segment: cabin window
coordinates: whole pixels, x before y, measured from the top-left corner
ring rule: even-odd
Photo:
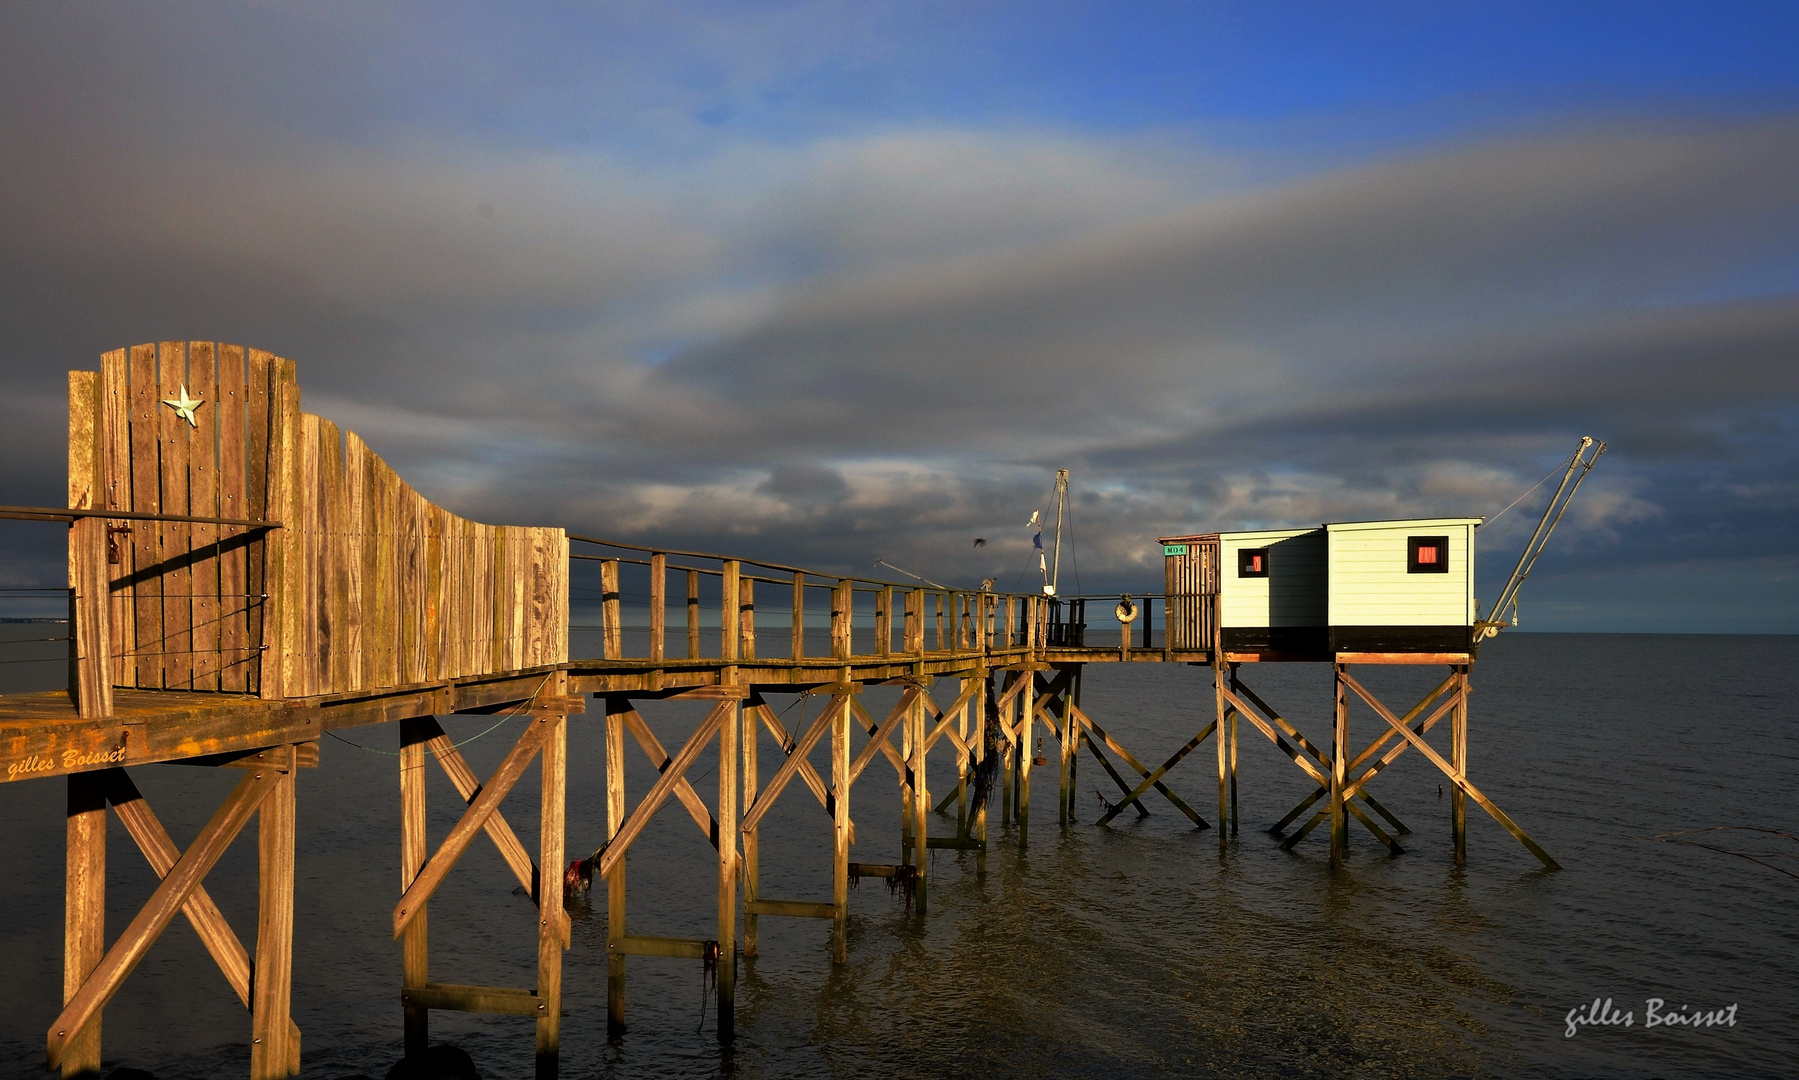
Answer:
[[[1448,573],[1448,538],[1444,536],[1435,536],[1423,537],[1408,537],[1408,573]]]
[[[1239,578],[1255,577],[1268,577],[1268,548],[1245,549],[1239,549]]]

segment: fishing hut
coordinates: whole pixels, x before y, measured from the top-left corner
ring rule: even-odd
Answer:
[[[68,540],[68,684],[62,691],[0,696],[0,762],[5,782],[60,778],[67,794],[63,1001],[46,1031],[46,1064],[69,1078],[98,1076],[103,1009],[174,918],[186,918],[249,1013],[247,1050],[252,1080],[298,1074],[302,1036],[290,1015],[297,801],[324,734],[342,727],[391,724],[399,774],[400,882],[392,911],[398,1013],[408,1056],[426,1050],[434,1011],[483,1012],[531,1022],[539,1077],[558,1072],[567,898],[604,883],[609,1031],[624,1033],[630,962],[697,962],[715,974],[718,1037],[732,1039],[737,965],[757,958],[763,918],[828,920],[833,961],[847,960],[851,881],[878,876],[904,887],[914,918],[929,913],[930,851],[952,850],[984,872],[993,809],[1011,843],[1029,845],[1033,771],[1052,765],[1040,741],[1057,741],[1058,824],[1075,825],[1073,790],[1082,748],[1118,790],[1099,824],[1160,797],[1203,830],[1213,827],[1167,783],[1171,771],[1210,738],[1217,752],[1219,843],[1236,832],[1237,726],[1243,719],[1267,736],[1318,788],[1274,828],[1278,834],[1326,800],[1284,843],[1287,847],[1329,820],[1333,866],[1347,849],[1351,816],[1394,852],[1405,829],[1366,789],[1376,774],[1409,748],[1430,760],[1454,785],[1455,860],[1464,859],[1463,797],[1473,799],[1551,868],[1556,864],[1466,777],[1468,673],[1480,641],[1504,623],[1478,617],[1472,595],[1475,518],[1431,519],[1163,538],[1164,592],[1120,599],[1118,644],[1088,640],[1084,597],[999,592],[847,575],[714,553],[651,548],[541,527],[483,525],[428,502],[355,435],[302,410],[296,364],[263,351],[210,342],[167,341],[105,353],[97,370],[70,372],[68,505],[0,507],[0,516],[59,524]],[[430,959],[429,902],[472,844],[493,843],[526,901],[501,893],[495,918],[529,920],[536,940],[532,986],[486,986],[450,981]],[[1138,758],[1080,702],[1085,664],[1145,662],[1211,667],[1216,707],[1208,725],[1157,766]],[[656,857],[641,841],[650,819],[675,802],[716,851],[716,923],[686,937],[643,932],[627,890],[629,860]],[[761,822],[782,796],[809,801],[832,824],[830,896],[766,896]],[[131,770],[176,763],[234,770],[242,777],[190,846],[178,848],[132,779]],[[604,731],[607,827],[590,854],[569,861],[564,833],[568,724],[589,715]],[[1336,671],[1332,738],[1314,744],[1246,684],[1247,664],[1328,662]],[[259,902],[253,953],[209,897],[204,879],[253,817],[257,823]],[[107,829],[116,818],[159,880],[145,906],[110,941],[105,918]],[[1402,714],[1367,693],[1353,670],[1367,664],[1446,665],[1448,677]],[[491,715],[510,748],[490,776],[478,777],[437,719],[455,712]],[[856,781],[891,767],[903,815],[898,836],[856,835]],[[1598,452],[1578,452],[1493,612],[1502,615]],[[533,765],[541,772],[536,849],[521,842],[502,807]],[[435,844],[426,827],[427,780],[438,771],[450,782],[461,816]],[[598,579],[590,648],[572,649],[571,581]],[[1380,717],[1376,738],[1352,756],[1347,711],[1353,697]],[[658,772],[646,791],[627,792],[622,764],[633,742]],[[667,727],[659,709],[699,700],[706,715],[691,729]],[[899,695],[884,715],[864,707],[862,692],[882,685]],[[717,771],[710,800],[689,779],[703,760]],[[1446,716],[1452,731],[1447,757],[1424,738]]]

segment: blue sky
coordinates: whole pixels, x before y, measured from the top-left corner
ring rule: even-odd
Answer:
[[[1791,5],[659,4],[477,6],[274,4],[16,5],[0,15],[0,269],[10,395],[0,406],[13,502],[55,501],[61,486],[61,374],[111,347],[167,337],[223,338],[296,359],[308,408],[356,429],[432,497],[468,515],[851,569],[885,558],[970,582],[1024,561],[1026,519],[1058,466],[1074,472],[1084,586],[1137,589],[1158,581],[1156,534],[1353,518],[1498,511],[1590,432],[1613,446],[1524,597],[1529,628],[1799,632],[1799,79]],[[10,584],[54,578],[55,557],[8,539]],[[1502,575],[1515,534],[1483,541],[1483,580]]]

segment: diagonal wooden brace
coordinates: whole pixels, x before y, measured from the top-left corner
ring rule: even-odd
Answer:
[[[1330,782],[1325,772],[1305,757],[1264,719],[1256,710],[1245,703],[1229,689],[1219,691],[1233,707],[1268,737],[1320,786],[1328,787]],[[1328,767],[1328,759],[1323,763]]]
[[[705,833],[715,850],[719,847],[718,822],[686,778],[681,776],[675,783],[674,793],[686,808],[697,826]],[[634,708],[622,714],[627,727],[660,773],[671,767],[673,760],[639,713]]]
[[[763,725],[776,739],[784,754],[791,754],[797,744],[783,725],[771,706],[757,697],[747,708],[757,711]],[[798,769],[800,777],[812,791],[820,805],[829,814],[835,817],[834,799],[821,778],[809,761],[803,760]],[[849,822],[850,842],[854,844],[854,822]]]
[[[1087,729],[1098,735],[1106,745],[1116,753],[1142,777],[1149,777],[1152,772],[1077,706],[1070,703],[1071,714]],[[1154,780],[1152,786],[1200,828],[1210,828],[1209,824],[1159,780]],[[1129,790],[1121,781],[1119,787]]]
[[[871,719],[855,705],[866,726],[872,728],[869,741],[850,764],[848,775],[850,784],[854,783],[872,760],[874,753],[878,750],[885,751],[893,763],[903,782],[911,783],[911,770],[890,743],[889,735],[907,715],[914,700],[924,692],[914,687],[909,687],[886,719],[878,726],[873,725]]]
[[[602,854],[598,872],[602,878],[609,878],[622,861],[630,846],[669,796],[703,749],[718,732],[724,721],[734,713],[738,698],[721,701],[711,709],[668,767],[653,784],[643,799],[608,842]]]
[[[1106,825],[1128,805],[1134,802],[1176,765],[1214,733],[1217,727],[1217,720],[1210,723],[1157,769],[1127,794],[1123,800],[1112,806],[1095,824]]]
[[[740,823],[740,831],[753,830],[787,785],[798,773],[800,766],[830,727],[831,722],[840,710],[846,707],[849,697],[840,695],[833,697],[830,705],[824,709],[808,731],[804,734],[765,788],[758,793],[755,804],[743,816]]]
[[[273,767],[248,770],[190,846],[175,862],[139,913],[65,1006],[47,1032],[47,1068],[58,1068],[66,1047],[104,1007],[177,913],[183,909],[199,884],[284,775]]]
[[[1098,761],[1104,771],[1110,776],[1121,792],[1126,792],[1130,791],[1130,785],[1121,775],[1095,743],[1090,739],[1084,739],[1085,743],[1092,754]],[[1125,805],[1132,805],[1136,809],[1140,819],[1151,816],[1140,800]]]
[[[482,790],[482,786],[462,755],[434,717],[422,717],[419,723],[431,733],[425,744],[466,803],[472,803]],[[502,815],[495,811],[484,824],[485,830],[503,858],[534,903],[538,903],[540,875],[535,863]]]
[[[1421,736],[1415,734],[1344,669],[1339,666],[1339,678],[1380,716],[1404,739],[1435,765],[1447,777],[1508,831],[1549,869],[1561,869],[1558,864],[1498,807],[1424,741]]]
[[[1268,717],[1270,721],[1291,738],[1325,770],[1331,768],[1331,756],[1308,740],[1288,721],[1264,702],[1247,686],[1238,681],[1233,681],[1233,686],[1226,693],[1227,699],[1232,699],[1234,704],[1241,706],[1241,701],[1235,699],[1238,692]]]
[[[925,743],[927,751],[946,735],[966,754],[968,748],[950,726],[956,718],[972,699],[980,687],[979,683],[971,681],[947,710],[938,710],[929,695],[925,695],[926,708],[940,717],[939,721],[926,737]]]
[[[485,785],[481,789],[450,833],[407,888],[394,909],[393,932],[396,939],[419,913],[518,780],[561,719],[556,716],[535,717]]]
[[[1378,760],[1345,786],[1345,798],[1362,793],[1362,788],[1381,771],[1409,749],[1409,743],[1401,741]],[[1412,726],[1413,733],[1421,736],[1427,733],[1454,708],[1458,701],[1458,697],[1452,697],[1436,708],[1428,717]],[[1414,720],[1422,704],[1399,719],[1402,724],[1407,724]]]

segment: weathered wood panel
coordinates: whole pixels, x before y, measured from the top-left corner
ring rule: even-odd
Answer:
[[[71,385],[85,388],[71,412],[71,438],[87,449],[71,456],[70,503],[125,511],[282,522],[277,531],[207,523],[137,521],[108,523],[105,570],[112,615],[108,641],[115,685],[297,697],[411,685],[562,662],[568,655],[568,541],[561,529],[484,526],[428,503],[355,435],[302,410],[295,364],[263,351],[206,342],[161,342],[105,354],[98,372],[75,373]],[[184,397],[196,404],[192,423],[165,402]]]

